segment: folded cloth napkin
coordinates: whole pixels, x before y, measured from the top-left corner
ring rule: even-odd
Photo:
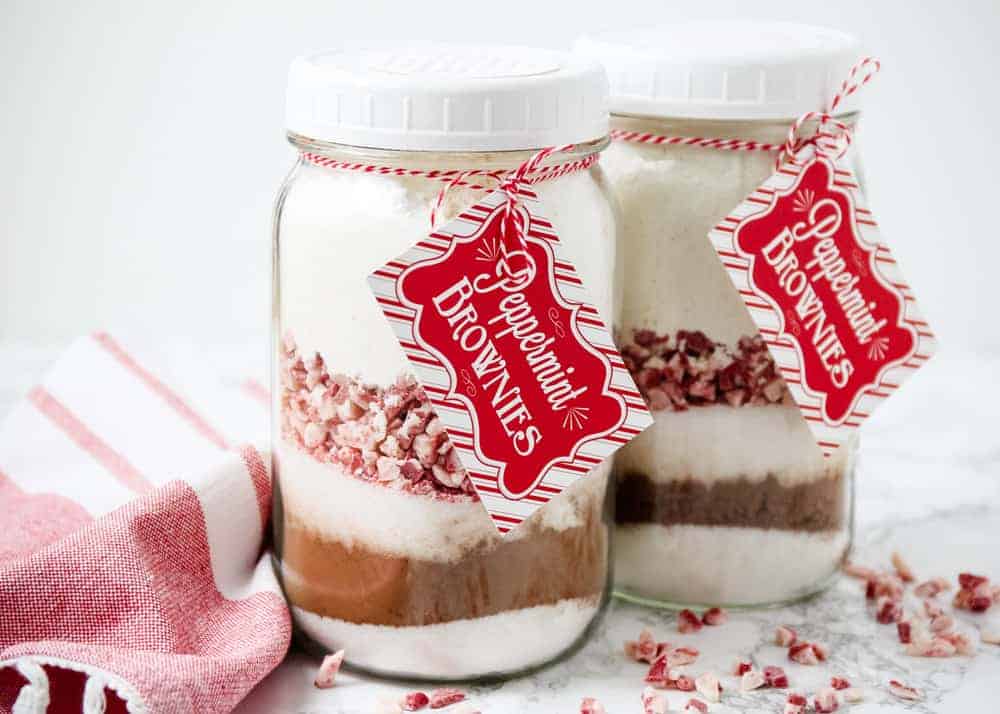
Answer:
[[[264,548],[272,492],[264,455],[248,443],[266,443],[268,395],[260,380],[242,379],[233,371],[231,355],[206,355],[194,347],[174,344],[151,350],[104,333],[78,340],[0,428],[0,711],[21,714],[52,712],[228,712],[283,658],[290,640],[290,618]]]

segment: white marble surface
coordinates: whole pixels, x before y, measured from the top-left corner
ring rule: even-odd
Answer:
[[[938,660],[914,659],[903,654],[892,627],[878,625],[866,611],[859,583],[845,578],[821,597],[784,609],[733,614],[728,624],[690,635],[677,635],[673,615],[613,602],[594,638],[574,657],[541,673],[500,685],[467,688],[472,703],[485,714],[575,714],[584,695],[602,700],[609,714],[638,714],[645,666],[627,661],[621,653],[622,641],[634,638],[643,627],[649,627],[662,639],[695,644],[703,654],[691,671],[729,670],[735,658],[751,656],[757,665],[784,665],[795,690],[810,694],[836,673],[866,688],[866,702],[841,709],[856,712],[991,712],[1000,710],[996,700],[1000,676],[1000,646],[980,645],[976,657]],[[1000,380],[991,377],[1000,367],[999,358],[945,353],[936,358],[870,420],[865,427],[857,487],[858,532],[854,561],[884,566],[892,549],[902,550],[920,576],[954,576],[960,570],[983,572],[1000,582],[1000,437],[997,433]],[[408,689],[343,673],[333,690],[318,691],[311,684],[317,662],[294,652],[237,710],[243,714],[370,714],[381,697],[394,697]],[[50,347],[0,344],[0,415],[39,377],[56,353]],[[770,643],[775,624],[789,623],[807,637],[830,645],[830,661],[822,667],[805,667],[788,662],[783,651]],[[724,680],[724,698],[710,712],[780,712],[785,695],[775,690],[740,694],[734,680]],[[926,701],[910,704],[893,699],[885,687],[891,677],[925,689]],[[1000,624],[1000,610],[985,615],[960,617],[961,626],[975,635],[977,625],[987,620]],[[678,711],[690,695],[672,692],[668,699]]]

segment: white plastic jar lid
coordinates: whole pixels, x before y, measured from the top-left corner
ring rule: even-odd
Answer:
[[[630,31],[583,36],[576,42],[576,53],[603,63],[609,76],[611,112],[618,114],[705,119],[792,119],[810,110],[824,110],[855,63],[861,58],[861,43],[856,37],[836,30],[800,24],[746,21],[680,23]],[[857,93],[840,104],[837,113],[857,110]]]
[[[290,132],[321,141],[384,149],[450,151],[519,150],[590,141],[608,134],[607,80],[603,69],[596,61],[577,55],[541,49],[505,46],[480,46],[437,44],[384,50],[328,51],[297,58],[290,67],[286,109],[286,126]]]

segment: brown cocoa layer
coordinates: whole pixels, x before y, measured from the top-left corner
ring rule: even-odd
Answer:
[[[785,486],[772,474],[760,482],[744,478],[720,480],[709,484],[696,479],[655,482],[643,473],[631,472],[619,477],[616,502],[616,521],[620,524],[653,523],[664,525],[680,524],[790,530],[813,532],[835,530],[843,527],[848,507],[843,474],[837,472],[810,482]]]
[[[608,529],[598,506],[581,515],[583,524],[560,531],[539,528],[519,539],[508,539],[473,549],[460,560],[445,563],[391,556],[355,544],[349,547],[316,532],[286,512],[281,536],[283,581],[290,603],[315,613],[355,623],[397,626],[419,626],[485,616],[575,598],[593,597],[596,603],[605,588],[607,572]]]

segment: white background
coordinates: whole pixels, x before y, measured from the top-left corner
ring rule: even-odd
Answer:
[[[930,320],[946,346],[1000,350],[1000,323],[994,316],[1000,240],[991,226],[998,212],[997,71],[1000,2],[806,1],[779,0],[690,2],[480,2],[267,1],[75,2],[4,0],[0,14],[0,280],[0,340],[54,344],[99,327],[151,330],[160,335],[220,341],[257,338],[268,329],[270,201],[293,157],[282,135],[284,77],[289,60],[306,49],[453,38],[567,47],[579,32],[671,20],[752,16],[825,24],[857,32],[883,61],[883,73],[866,89],[863,149],[873,207]]]

